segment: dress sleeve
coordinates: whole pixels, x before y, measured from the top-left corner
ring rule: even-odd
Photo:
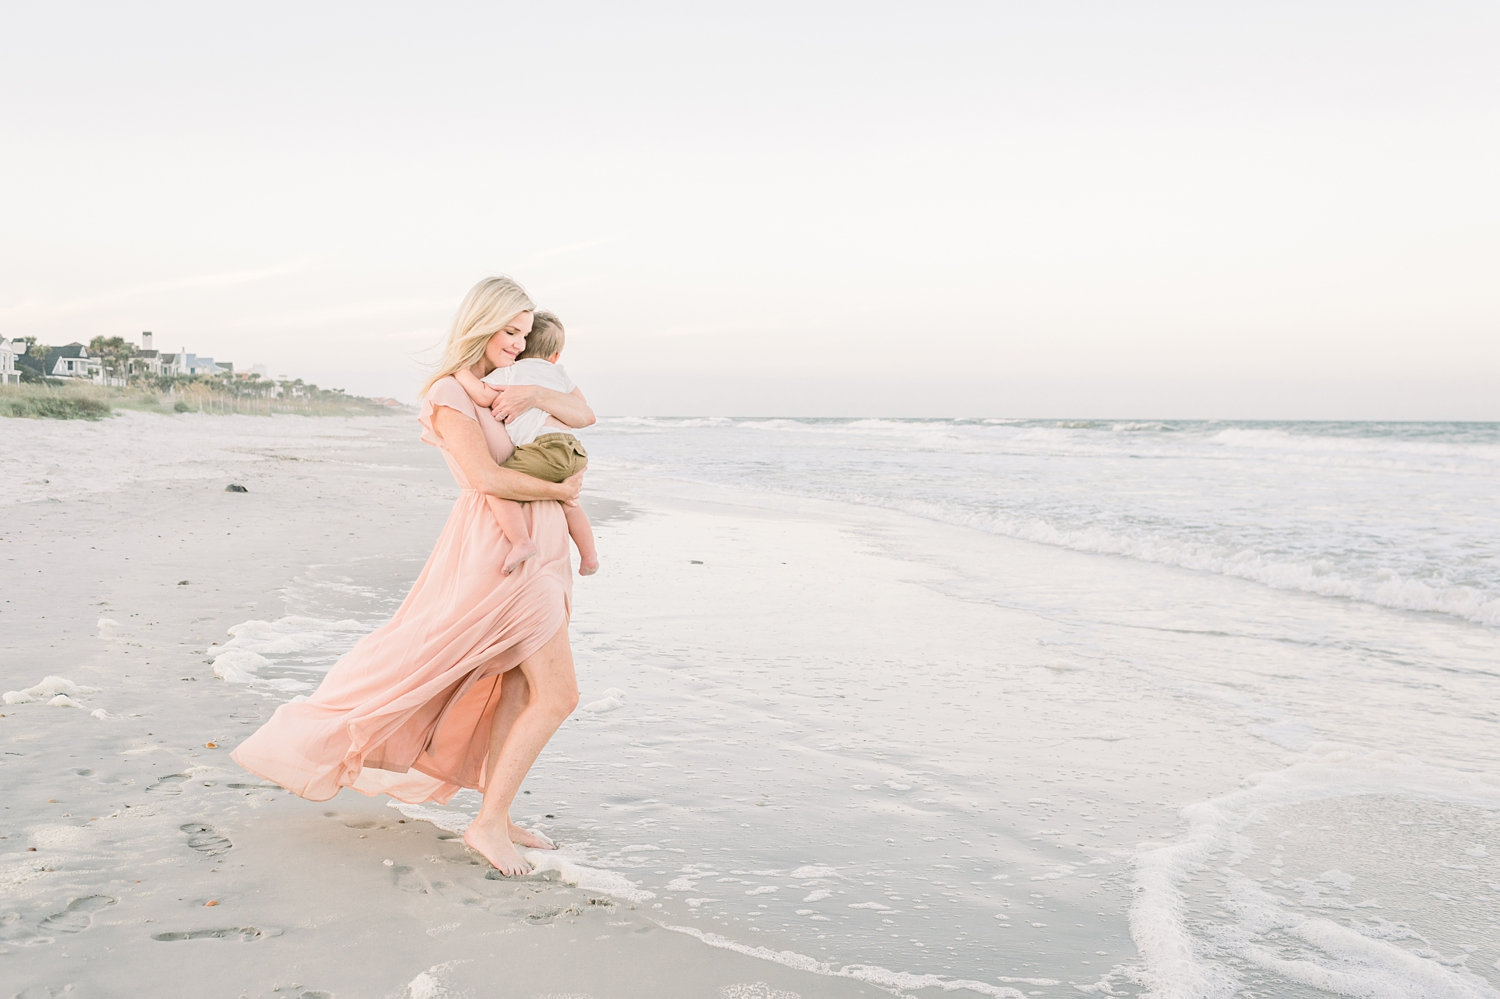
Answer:
[[[436,408],[441,406],[450,408],[477,422],[478,418],[475,404],[454,377],[448,375],[434,383],[424,398],[418,419],[422,428],[421,441],[437,447],[442,447],[442,439],[434,428],[433,417]]]

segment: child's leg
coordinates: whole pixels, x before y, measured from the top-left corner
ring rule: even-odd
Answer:
[[[497,521],[503,534],[511,544],[511,550],[503,568],[503,573],[507,575],[513,571],[523,562],[538,553],[536,546],[531,540],[520,503],[486,495],[486,502]]]
[[[564,503],[564,513],[570,536],[577,547],[580,555],[579,575],[586,576],[594,574],[599,569],[599,559],[591,524],[581,505],[574,503]]]

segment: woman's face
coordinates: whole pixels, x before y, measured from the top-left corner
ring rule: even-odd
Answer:
[[[533,323],[533,313],[523,312],[514,317],[503,329],[491,338],[486,348],[484,357],[490,370],[513,365],[517,355],[525,348],[526,335],[531,331]]]

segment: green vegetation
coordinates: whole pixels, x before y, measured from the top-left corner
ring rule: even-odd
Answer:
[[[0,416],[61,419],[81,419],[98,420],[112,413],[109,403],[89,392],[55,389],[47,386],[25,385],[0,387]]]
[[[166,413],[213,413],[330,415],[341,416],[391,413],[391,408],[385,403],[311,385],[299,379],[280,382],[264,380],[255,375],[239,378],[229,375],[137,379],[127,386],[104,386],[68,379],[51,378],[0,387],[0,417],[75,419],[101,419],[119,409]]]

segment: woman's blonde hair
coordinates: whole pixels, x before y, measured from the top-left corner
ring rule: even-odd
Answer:
[[[522,312],[534,312],[535,306],[525,290],[510,277],[499,276],[482,279],[469,291],[458,310],[436,369],[424,386],[422,392],[423,397],[438,380],[477,363],[483,356],[491,338]]]

